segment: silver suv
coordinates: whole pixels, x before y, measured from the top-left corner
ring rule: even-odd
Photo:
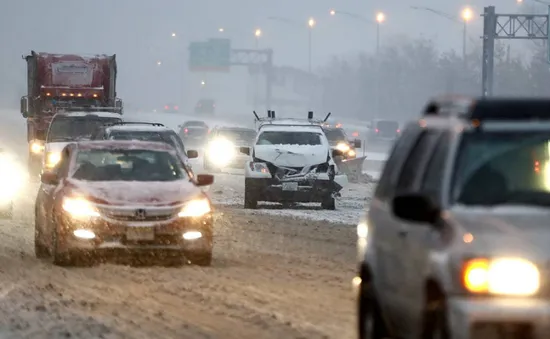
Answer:
[[[401,136],[396,142],[383,172],[365,221],[358,226],[359,274],[354,280],[358,293],[358,310],[359,338],[500,338],[550,338],[550,115],[550,99],[463,99],[438,99],[428,104],[421,119],[406,126]]]

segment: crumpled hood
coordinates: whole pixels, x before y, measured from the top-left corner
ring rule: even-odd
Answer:
[[[456,207],[451,210],[451,219],[458,223],[463,232],[470,232],[474,237],[474,241],[464,249],[470,253],[473,251],[481,255],[512,256],[532,258],[546,260],[550,259],[550,251],[547,250],[550,243],[550,226],[548,222],[550,218],[550,210],[540,207],[506,206],[491,208],[467,207]]]
[[[329,151],[328,147],[323,145],[310,146],[308,145],[256,145],[254,148],[254,157],[261,160],[269,162],[277,166],[298,167],[312,166],[327,162]]]
[[[183,180],[168,182],[147,182],[125,181],[113,181],[93,182],[70,179],[69,181],[76,191],[88,196],[92,199],[105,202],[109,204],[118,205],[138,204],[141,205],[167,205],[179,203],[197,196],[201,194],[201,190],[192,183],[187,180]]]
[[[51,152],[56,153],[60,153],[65,147],[74,142],[50,142],[52,143],[47,143],[45,146],[45,151],[46,153]]]

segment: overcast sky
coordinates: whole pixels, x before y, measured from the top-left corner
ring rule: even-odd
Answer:
[[[254,29],[261,28],[264,34],[261,40],[261,47],[274,48],[276,63],[307,68],[307,31],[305,26],[309,17],[314,17],[318,23],[313,32],[313,66],[322,66],[334,55],[345,55],[360,51],[373,51],[376,42],[375,26],[345,17],[330,17],[329,8],[351,12],[373,19],[377,11],[383,11],[388,17],[381,30],[382,44],[392,35],[403,34],[413,37],[424,35],[435,40],[442,49],[461,48],[462,26],[432,13],[412,10],[409,5],[426,6],[451,14],[458,14],[464,6],[471,5],[477,14],[469,29],[470,36],[477,38],[482,30],[481,20],[478,16],[491,1],[485,0],[416,0],[379,0],[363,1],[341,0],[280,0],[276,1],[258,0],[98,0],[91,1],[67,0],[2,0],[0,4],[0,87],[4,92],[12,90],[16,101],[25,89],[25,64],[20,58],[31,50],[53,52],[94,53],[117,53],[119,68],[119,93],[128,102],[138,102],[148,95],[152,106],[155,99],[159,103],[175,98],[184,89],[194,88],[201,75],[186,75],[187,47],[189,42],[221,36],[217,29],[223,26],[225,36],[232,38],[234,48],[252,48],[254,44]],[[513,0],[498,0],[497,12],[515,12],[519,8]],[[267,19],[271,16],[284,17],[303,24],[303,28]],[[162,71],[156,64],[157,59],[163,61],[165,67]],[[177,40],[171,37],[172,31],[178,35]]]

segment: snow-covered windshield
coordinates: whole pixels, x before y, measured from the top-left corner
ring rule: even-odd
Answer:
[[[322,134],[317,132],[297,131],[265,131],[260,134],[256,145],[322,145]]]
[[[253,142],[256,136],[256,132],[253,130],[241,130],[225,129],[219,131],[219,136],[220,136],[229,140],[234,141],[242,141],[246,142],[251,143]]]
[[[92,117],[72,117],[68,116],[66,117],[56,117],[51,123],[47,138],[47,142],[63,142],[90,139],[93,133],[101,126],[111,123],[121,122],[123,119],[108,117],[100,117],[96,116]]]
[[[87,181],[173,181],[180,180],[186,177],[186,173],[178,159],[168,152],[164,151],[134,150],[83,150],[78,153],[76,157],[76,169],[72,176],[74,179]]]
[[[526,204],[532,204],[550,206],[550,164],[549,160],[550,132],[488,132],[481,133],[465,133],[462,139],[454,172],[453,183],[453,201],[467,205]]]

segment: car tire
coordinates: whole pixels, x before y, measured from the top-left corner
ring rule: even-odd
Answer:
[[[59,236],[60,236],[56,226],[54,226],[54,229],[52,233],[52,256],[53,264],[59,266],[72,266],[72,259],[69,253],[68,252],[60,253],[58,249],[59,241]]]
[[[245,184],[244,204],[244,208],[247,209],[256,209],[258,204],[258,200],[257,195],[255,191]]]
[[[39,219],[37,215],[35,215],[35,235],[34,239],[35,251],[35,257],[39,259],[43,259],[51,257],[50,256],[49,248],[43,243],[43,235],[41,231],[41,227],[39,223]]]
[[[379,303],[376,298],[372,284],[366,280],[361,283],[358,300],[358,329],[359,339],[381,339],[389,337],[389,334],[387,330]]]
[[[321,204],[322,209],[329,210],[335,210],[336,208],[335,201],[334,197],[330,196],[324,199]]]
[[[52,253],[53,264],[57,266],[67,267],[72,266],[89,266],[89,261],[85,259],[87,259],[86,252],[77,250],[72,250],[61,253],[58,250],[59,241],[61,236],[56,226],[53,231],[53,235],[52,244],[53,244]]]

